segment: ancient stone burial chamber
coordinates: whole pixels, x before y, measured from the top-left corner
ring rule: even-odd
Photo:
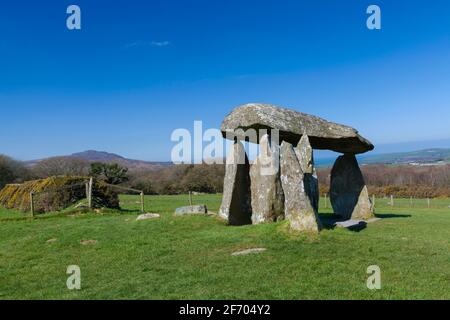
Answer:
[[[326,149],[343,153],[336,161],[331,172],[330,198],[334,213],[345,219],[369,219],[373,217],[373,209],[364,180],[355,155],[373,150],[374,146],[353,128],[327,121],[318,117],[287,109],[265,104],[247,104],[235,109],[224,119],[221,129],[224,137],[235,141],[227,157],[223,199],[219,214],[229,221],[229,225],[238,225],[267,223],[287,219],[290,223],[290,228],[297,231],[317,233],[322,227],[318,214],[319,200],[319,186],[313,156],[313,149]],[[251,165],[241,140],[260,144],[260,153]]]

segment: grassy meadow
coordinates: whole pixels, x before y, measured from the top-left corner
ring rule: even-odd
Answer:
[[[395,207],[388,206],[389,199],[377,199],[376,210],[381,220],[370,224],[364,229],[357,232],[339,228],[323,230],[319,236],[309,237],[290,234],[286,231],[286,222],[252,226],[230,227],[215,216],[199,216],[173,217],[174,208],[188,204],[188,196],[146,196],[146,212],[161,213],[161,219],[140,221],[135,220],[139,212],[139,196],[121,196],[122,210],[97,213],[78,211],[74,209],[42,215],[32,220],[20,212],[0,208],[0,299],[450,299],[450,199],[433,200],[429,209],[425,199],[411,207],[410,199],[395,200]],[[81,267],[82,290],[68,291],[66,270],[69,265],[77,265]],[[382,290],[370,290],[366,287],[367,269],[371,264],[381,267]],[[207,204],[211,211],[218,212],[222,195],[202,195],[194,197],[194,202]],[[260,247],[268,249],[263,253],[244,256],[230,256],[235,251]],[[327,216],[331,211],[321,199],[321,214]],[[81,245],[82,240],[96,240],[95,244]]]

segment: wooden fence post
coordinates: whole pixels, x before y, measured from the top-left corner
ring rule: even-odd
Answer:
[[[189,203],[191,207],[193,205],[192,198],[192,193],[193,192],[189,191]]]
[[[87,182],[85,183],[86,193],[86,199],[90,198],[89,197],[89,182]]]
[[[93,178],[91,177],[89,181],[89,186],[88,190],[89,188],[88,197],[88,206],[91,211],[92,207],[92,201],[93,185]]]
[[[329,208],[328,207],[327,194],[327,193],[325,193],[325,209]]]
[[[375,206],[375,200],[376,202],[375,194],[373,194],[372,197],[372,207],[374,210]]]
[[[427,198],[427,205],[429,209],[430,207],[430,198]]]
[[[390,203],[393,208],[394,205],[394,198],[392,194],[391,197],[391,203]]]
[[[141,192],[140,196],[141,198],[141,213],[144,213],[145,209],[144,202],[144,192]]]
[[[410,207],[413,207],[413,198],[414,197],[410,196]]]
[[[32,192],[30,192],[30,203],[31,217],[34,217],[34,193]]]

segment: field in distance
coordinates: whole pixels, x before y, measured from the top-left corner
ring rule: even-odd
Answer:
[[[253,226],[230,227],[214,216],[173,217],[175,208],[188,204],[188,195],[173,196],[146,196],[146,211],[161,214],[161,219],[136,221],[139,210],[139,196],[121,196],[123,211],[107,211],[100,214],[78,212],[74,209],[42,215],[31,221],[25,214],[0,208],[0,299],[450,299],[450,199],[432,200],[431,208],[426,208],[426,200],[418,200],[412,208],[409,199],[396,200],[394,208],[389,205],[389,199],[377,199],[377,213],[382,219],[357,232],[344,229],[326,229],[317,237],[293,236],[285,232],[285,222]],[[81,269],[81,290],[68,291],[66,270],[69,265],[78,265]],[[382,290],[369,290],[366,285],[369,265],[378,265],[381,269]],[[205,203],[211,211],[218,212],[222,195],[194,195],[194,203]],[[263,253],[241,256],[231,256],[233,252],[252,248],[267,248]],[[331,214],[329,203],[325,209],[325,199],[321,199],[321,214]]]

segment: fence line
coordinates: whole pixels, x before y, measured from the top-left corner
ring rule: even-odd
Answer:
[[[450,198],[414,198],[413,196],[397,197],[393,195],[386,196],[382,197],[377,197],[373,193],[370,198],[374,208],[386,207],[399,208],[450,208]],[[320,204],[322,209],[327,209],[332,208],[330,199],[329,194],[325,193],[321,198]]]
[[[35,196],[51,193],[59,192],[59,191],[72,189],[76,187],[80,187],[84,185],[86,185],[87,181],[83,181],[78,183],[72,184],[68,186],[54,187],[41,191],[32,191],[29,193],[30,199],[30,211],[31,217],[35,217]]]
[[[31,217],[34,217],[35,213],[35,202],[36,196],[41,194],[45,194],[71,189],[78,187],[85,186],[86,190],[86,196],[88,203],[88,208],[92,210],[93,204],[92,200],[94,184],[94,178],[89,178],[91,179],[85,181],[67,186],[63,186],[49,189],[37,192],[30,192],[30,205]],[[116,185],[106,184],[106,186],[111,188],[130,192],[139,193],[140,195],[140,209],[142,213],[145,211],[144,191]]]
[[[115,188],[120,190],[133,192],[141,194],[140,195],[140,207],[141,213],[144,213],[145,211],[144,191],[143,190],[139,190],[127,187],[119,186],[118,185],[106,184],[108,187]]]

